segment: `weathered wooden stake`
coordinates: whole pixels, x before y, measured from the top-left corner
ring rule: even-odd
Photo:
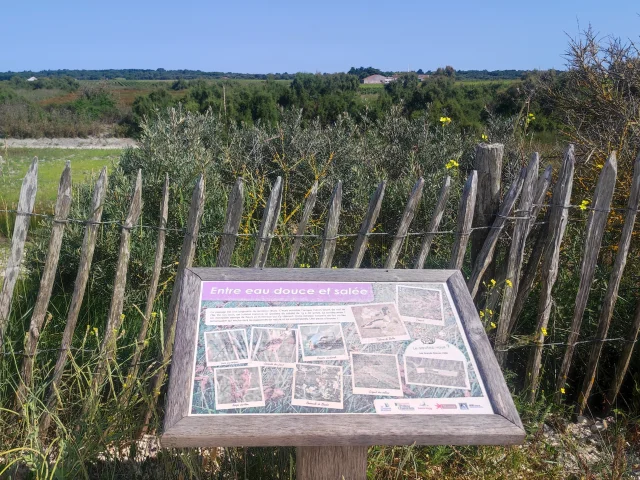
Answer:
[[[535,345],[530,356],[525,379],[528,397],[531,402],[535,401],[542,359],[542,351],[544,343],[546,329],[550,317],[552,302],[552,290],[557,278],[559,262],[560,248],[564,235],[568,219],[568,210],[570,202],[575,164],[574,151],[573,145],[569,145],[565,155],[560,175],[554,189],[548,225],[546,255],[543,261],[541,272],[541,292],[538,307],[538,318],[535,333],[534,331]]]
[[[457,220],[456,235],[448,268],[460,270],[462,268],[467,246],[472,229],[477,191],[477,173],[474,169],[469,176],[464,186],[459,207]]]
[[[505,276],[505,284],[502,289],[503,295],[498,322],[495,344],[496,356],[499,364],[503,367],[506,356],[504,349],[507,343],[509,322],[517,293],[521,267],[523,261],[525,245],[532,213],[532,207],[534,192],[534,183],[537,179],[539,167],[539,154],[534,152],[527,167],[518,209],[520,218],[515,221],[507,263],[507,268]]]
[[[102,215],[107,185],[107,171],[105,166],[99,176],[94,188],[90,213],[87,219],[79,264],[70,306],[61,343],[60,353],[56,363],[47,399],[47,407],[40,420],[39,434],[42,438],[46,436],[50,423],[51,417],[50,412],[55,407],[59,389],[76,325],[89,276],[97,238],[97,234]]]
[[[420,269],[424,268],[424,265],[439,226],[443,216],[450,190],[451,182],[450,176],[447,176],[440,190],[437,203],[433,213],[432,218],[425,236],[418,256],[414,264],[414,269]]]
[[[470,277],[467,284],[472,297],[476,296],[482,278],[492,261],[497,241],[507,219],[520,194],[526,173],[526,169],[523,167],[518,178],[514,180],[506,196],[490,229],[489,235],[486,237],[484,245],[478,254]]]
[[[87,405],[88,411],[97,406],[100,388],[111,363],[116,355],[116,340],[124,319],[123,312],[125,287],[127,282],[127,274],[131,251],[130,245],[131,239],[131,230],[137,222],[140,216],[142,207],[142,173],[139,169],[134,186],[129,211],[121,228],[121,238],[115,276],[113,283],[114,287],[107,319],[107,323],[100,347],[101,361],[92,379],[92,390],[95,395],[89,395]]]
[[[626,337],[626,341],[624,345],[617,365],[615,371],[607,396],[607,402],[609,407],[613,406],[622,385],[631,360],[635,344],[638,339],[638,335],[640,331],[640,300],[638,300],[634,320]]]
[[[370,198],[367,212],[360,229],[348,267],[349,268],[359,268],[367,248],[369,236],[374,227],[380,211],[386,185],[386,181],[382,181],[374,192]]]
[[[547,238],[549,215],[550,211],[547,211],[537,236],[526,266],[521,276],[518,286],[517,292],[506,335],[510,336],[522,311],[534,284],[540,262],[544,254],[547,243]],[[534,222],[539,212],[543,200],[549,187],[551,180],[551,167],[548,167],[538,180],[536,187],[536,192],[534,198],[534,205],[527,231],[530,233]]]
[[[319,258],[319,268],[330,268],[331,266],[336,247],[340,214],[341,210],[342,192],[342,181],[338,180],[333,192],[324,231]]]
[[[72,195],[70,162],[67,161],[60,179],[57,198],[54,210],[54,217],[47,255],[41,278],[39,290],[30,323],[29,331],[25,339],[24,353],[25,352],[22,368],[21,382],[16,396],[20,405],[24,402],[26,389],[32,387],[33,368],[38,342],[44,323],[54,283],[64,231],[71,204]]]
[[[130,385],[133,386],[138,374],[140,361],[144,348],[148,330],[151,319],[161,271],[166,239],[166,230],[168,219],[169,189],[169,177],[166,173],[160,208],[160,218],[158,226],[158,235],[156,245],[154,264],[143,317],[141,327],[138,336],[136,349],[132,358],[131,364],[128,376],[131,380]],[[126,400],[132,390],[128,388],[126,396]]]
[[[38,160],[35,156],[23,180],[20,192],[13,232],[10,253],[7,262],[2,290],[0,294],[0,353],[4,352],[5,335],[8,324],[14,289],[19,275],[24,253],[25,242],[36,198],[37,188]]]
[[[635,161],[633,175],[625,220],[618,246],[616,257],[610,277],[600,314],[596,342],[592,347],[587,368],[578,402],[578,413],[582,414],[587,404],[591,390],[595,380],[598,364],[611,321],[618,296],[618,290],[626,264],[637,214],[640,203],[640,154]]]
[[[502,165],[504,146],[498,143],[490,144],[482,143],[475,146],[474,168],[478,173],[477,190],[477,197],[473,222],[473,228],[491,226],[501,202],[501,187]],[[471,238],[471,264],[475,265],[490,230],[481,228],[473,231]]]
[[[236,181],[234,186],[230,194],[228,201],[224,225],[216,265],[218,267],[227,267],[229,266],[237,238],[237,236],[242,218],[243,205],[244,199],[244,191],[243,180],[240,176]]]
[[[392,269],[396,267],[397,261],[403,244],[407,234],[408,230],[413,219],[422,195],[424,184],[424,180],[421,176],[413,187],[406,206],[387,258],[385,263],[384,268],[388,269]]]
[[[575,308],[562,365],[556,381],[555,401],[560,402],[563,396],[562,391],[566,385],[575,349],[575,343],[578,339],[581,326],[595,272],[596,265],[609,213],[615,187],[617,172],[616,154],[612,151],[599,176],[594,195],[593,207],[588,216],[580,278],[580,282],[575,303]]]
[[[296,228],[295,239],[288,259],[287,268],[295,268],[295,262],[302,244],[304,232],[312,214],[317,198],[318,184],[316,180],[307,196],[304,207],[303,213],[301,219]]]
[[[265,266],[273,233],[276,228],[281,206],[282,196],[282,181],[281,177],[277,177],[276,181],[273,186],[264,211],[259,232],[254,251],[251,267],[256,268],[261,268]]]
[[[165,323],[164,336],[164,347],[158,360],[160,364],[158,372],[153,380],[151,393],[154,400],[160,395],[160,391],[165,379],[166,370],[173,351],[173,347],[180,298],[185,270],[192,265],[195,254],[201,219],[204,207],[205,189],[205,179],[202,174],[197,181],[192,195],[187,225],[171,297]],[[143,429],[146,429],[154,408],[148,408],[143,424]]]

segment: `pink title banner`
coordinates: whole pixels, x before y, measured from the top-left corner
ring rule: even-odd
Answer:
[[[204,281],[202,285],[202,300],[217,301],[278,301],[295,302],[366,303],[374,300],[372,283],[342,282],[279,282],[249,281]]]

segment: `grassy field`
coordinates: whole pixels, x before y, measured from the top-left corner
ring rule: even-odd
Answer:
[[[50,212],[56,199],[58,184],[61,173],[67,160],[71,161],[72,177],[74,184],[86,182],[98,173],[101,168],[106,165],[110,170],[120,155],[120,150],[74,149],[39,148],[9,148],[0,152],[5,162],[1,165],[2,171],[0,178],[0,207],[13,207],[17,202],[23,178],[33,157],[37,156],[39,160],[38,182],[39,181],[36,199],[36,210],[43,212]]]

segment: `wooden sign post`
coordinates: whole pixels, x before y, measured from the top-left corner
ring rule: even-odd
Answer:
[[[352,270],[187,268],[183,281],[162,442],[166,447],[263,446],[297,446],[297,479],[366,479],[367,446],[424,444],[491,445],[521,443],[526,435],[461,273],[455,270]]]

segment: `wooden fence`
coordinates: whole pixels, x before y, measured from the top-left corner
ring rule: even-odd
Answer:
[[[483,279],[492,278],[496,267],[493,260],[498,240],[507,230],[510,235],[510,244],[500,288],[502,301],[497,322],[495,349],[500,364],[504,366],[516,323],[539,275],[540,284],[536,328],[529,334],[533,337],[525,381],[529,398],[533,400],[540,384],[543,349],[547,346],[546,331],[550,317],[554,286],[559,272],[560,252],[571,208],[589,209],[578,290],[568,342],[559,345],[565,348],[564,359],[556,381],[556,400],[560,402],[569,376],[576,345],[591,343],[589,361],[576,408],[580,413],[587,407],[605,340],[617,340],[625,342],[607,396],[609,404],[613,404],[625,377],[640,328],[640,301],[633,321],[625,339],[606,339],[628,254],[640,199],[640,155],[634,165],[633,180],[625,212],[624,225],[600,314],[597,336],[593,339],[579,340],[581,327],[615,187],[617,169],[615,152],[611,154],[601,171],[591,206],[570,204],[575,165],[573,146],[567,148],[549,204],[543,203],[551,186],[551,167],[539,173],[540,158],[535,153],[500,199],[502,146],[481,144],[476,147],[476,163],[465,184],[460,200],[449,264],[450,269],[462,269],[470,241],[471,261],[467,286],[479,305]],[[64,233],[71,204],[71,171],[68,163],[61,175],[48,250],[23,352],[17,400],[22,403],[27,388],[32,388],[34,361],[50,298]],[[46,402],[49,412],[55,406],[90,272],[107,189],[107,171],[103,169],[95,184],[89,218],[80,220],[84,225],[84,236],[78,269],[57,362],[50,380]],[[138,172],[128,213],[121,225],[121,240],[106,331],[99,348],[102,360],[93,377],[91,388],[98,393],[110,362],[114,361],[118,335],[121,325],[131,246],[131,231],[140,217],[142,197],[142,172]],[[200,176],[194,188],[176,276],[164,325],[164,347],[158,357],[159,371],[148,388],[153,398],[158,398],[172,353],[183,273],[194,261],[205,197],[205,180]],[[34,159],[23,181],[0,300],[0,345],[3,349],[14,290],[20,270],[37,188],[38,161]],[[256,268],[266,268],[270,247],[278,224],[283,194],[283,182],[279,176],[273,185],[263,213],[250,266]],[[157,292],[167,232],[170,179],[166,177],[161,201],[155,259],[138,341],[145,342]],[[243,213],[244,186],[242,178],[238,178],[230,193],[217,258],[217,266],[229,267]],[[342,203],[342,182],[338,181],[334,187],[321,240],[318,268],[331,268],[336,248]],[[424,190],[425,182],[421,177],[412,188],[384,264],[385,269],[395,268]],[[382,205],[386,184],[383,180],[372,194],[349,262],[349,269],[360,267]],[[439,231],[452,181],[447,177],[441,186],[432,217],[422,237],[419,253],[412,268],[423,268],[435,236],[446,232]],[[317,181],[308,192],[286,263],[293,268],[317,199]],[[41,435],[47,434],[51,418],[46,414],[40,422]],[[142,349],[134,354],[130,373],[136,375]],[[152,413],[149,408],[145,425]]]

